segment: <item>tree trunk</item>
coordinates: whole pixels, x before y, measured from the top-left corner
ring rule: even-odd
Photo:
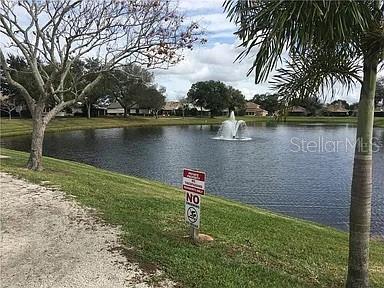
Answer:
[[[127,107],[124,107],[124,118],[127,118],[128,113],[127,112],[128,108],[127,110]]]
[[[11,111],[7,114],[9,114],[9,120],[13,119],[12,118]]]
[[[39,116],[33,118],[33,125],[32,138],[30,156],[27,164],[27,168],[32,170],[41,171],[42,169],[42,155],[43,145],[44,133],[46,128],[46,124],[44,123],[43,118],[40,114]]]
[[[364,72],[359,104],[358,117],[358,124],[357,131],[352,183],[351,192],[350,217],[349,248],[347,287],[352,288],[357,287],[362,288],[369,287],[368,267],[369,257],[369,245],[370,231],[371,209],[372,181],[372,143],[374,116],[374,101],[378,62],[375,57],[371,57],[364,59]]]
[[[87,118],[90,119],[91,117],[91,104],[85,106],[87,106]]]

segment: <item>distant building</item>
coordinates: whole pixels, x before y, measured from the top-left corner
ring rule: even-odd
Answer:
[[[176,101],[167,101],[160,112],[164,116],[176,115],[178,110],[182,108],[182,104],[180,102]]]
[[[384,107],[382,106],[380,106],[376,108],[374,114],[375,117],[384,117]]]
[[[149,108],[144,108],[140,107],[136,104],[129,109],[129,113],[130,115],[143,116],[147,116],[151,114],[152,114],[152,110],[148,109]]]
[[[76,102],[75,104],[59,112],[54,116],[57,117],[68,117],[79,116],[83,116],[84,113],[83,108],[83,103],[81,102]],[[52,108],[50,107],[46,107],[44,111],[44,114],[49,112]]]
[[[117,102],[112,102],[107,108],[107,115],[124,115],[124,108]]]
[[[305,107],[299,106],[294,106],[287,109],[289,110],[287,112],[288,116],[307,116],[308,112]]]
[[[342,104],[342,103],[338,102],[340,103],[330,104],[328,105],[326,109],[326,112],[328,116],[349,116],[349,110],[345,108]]]
[[[153,114],[151,109],[139,107],[139,106],[135,104],[129,108],[129,111],[127,111],[129,115],[146,116]],[[124,108],[117,102],[112,102],[107,108],[107,115],[116,115],[114,116],[120,115],[124,115]]]
[[[259,107],[261,106],[257,104],[252,102],[247,102],[246,105],[246,109],[245,111],[246,115],[251,116],[266,116],[268,115],[268,111],[265,110]]]
[[[191,103],[188,103],[187,106],[188,110],[192,116],[198,116],[196,115],[205,116],[210,116],[211,114],[211,113],[210,109],[206,109],[206,108],[195,105]]]

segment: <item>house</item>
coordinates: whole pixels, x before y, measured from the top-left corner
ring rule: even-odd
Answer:
[[[182,104],[180,102],[176,101],[167,101],[163,107],[161,111],[161,114],[164,116],[176,115],[177,110],[181,109],[182,108]]]
[[[289,108],[288,107],[287,114],[288,112],[288,116],[306,116],[308,113],[306,109],[307,108],[305,108],[301,106],[294,106]]]
[[[260,107],[261,106],[257,104],[252,102],[247,102],[246,105],[246,111],[245,109],[246,115],[251,116],[266,116],[268,115],[268,111],[265,110]]]
[[[151,109],[140,107],[140,106],[136,104],[132,106],[131,106],[129,110],[129,114],[131,115],[142,116],[146,116],[151,115],[153,111]]]
[[[112,102],[107,108],[107,115],[124,115],[124,108],[117,102]]]
[[[139,107],[137,104],[135,104],[129,108],[128,114],[130,115],[143,116],[147,116],[152,114],[152,110],[151,109]],[[112,102],[107,108],[107,115],[116,115],[114,116],[120,115],[124,115],[124,108],[117,102]]]
[[[103,105],[93,104],[92,107],[91,112],[91,116],[96,117],[103,116],[107,115],[107,108]]]
[[[333,104],[329,104],[326,109],[326,114],[329,116],[338,116],[340,117],[345,116],[349,116],[349,110],[344,107],[341,102],[340,102]]]
[[[192,116],[198,116],[196,115],[205,116],[210,116],[211,114],[211,113],[210,109],[206,109],[206,108],[195,105],[191,103],[188,103],[187,108]]]

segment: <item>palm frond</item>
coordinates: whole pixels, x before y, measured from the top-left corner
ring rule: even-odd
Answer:
[[[343,45],[350,55],[357,56],[361,51],[356,43],[356,39],[375,21],[372,11],[373,5],[367,5],[367,2],[374,2],[374,0],[368,1],[341,0],[325,1],[283,1],[247,0],[226,0],[223,7],[228,14],[228,18],[238,26],[237,35],[241,41],[244,49],[237,59],[243,59],[252,52],[256,50],[256,56],[248,75],[255,70],[255,83],[261,82],[266,79],[269,73],[273,70],[280,59],[280,55],[286,50],[302,52],[314,46],[319,46],[325,43],[337,43]]]
[[[278,73],[271,82],[273,86],[284,99],[289,102],[293,99],[302,99],[310,97],[325,97],[329,94],[334,95],[339,84],[344,87],[346,87],[348,91],[354,87],[357,82],[361,82],[361,76],[362,68],[360,59],[352,59],[349,54],[342,49],[329,49],[322,47],[317,48],[308,50],[304,52],[291,54],[291,60],[286,62],[286,66],[277,70]]]

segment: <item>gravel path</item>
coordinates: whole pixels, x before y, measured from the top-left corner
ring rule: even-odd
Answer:
[[[1,207],[0,211],[1,223],[0,272],[0,287],[100,287],[106,288],[133,287],[152,287],[147,283],[153,283],[152,278],[159,278],[159,271],[152,274],[142,271],[137,264],[131,263],[120,253],[118,237],[120,232],[118,228],[112,227],[93,217],[91,212],[82,208],[73,201],[68,199],[63,192],[46,188],[17,179],[5,173],[0,173]],[[156,284],[159,287],[173,287],[173,283],[166,280]]]

